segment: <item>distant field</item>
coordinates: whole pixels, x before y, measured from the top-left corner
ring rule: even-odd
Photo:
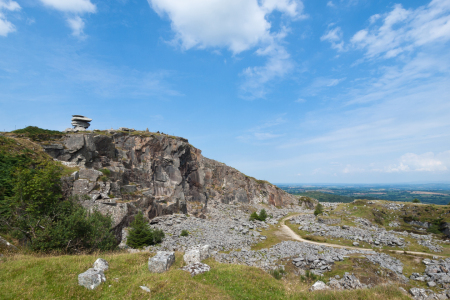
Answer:
[[[449,194],[445,194],[441,193],[431,192],[418,191],[409,192],[412,194],[427,195],[434,195],[449,196]]]
[[[382,200],[410,202],[416,198],[423,203],[446,205],[450,202],[450,185],[446,184],[438,185],[439,184],[419,185],[385,185],[371,186],[367,185],[337,186],[331,186],[320,185],[316,186],[310,185],[288,185],[278,184],[278,186],[287,192],[296,195],[308,196],[317,199],[322,202],[342,202],[346,203],[351,202],[356,199],[361,199],[374,200],[378,199]]]

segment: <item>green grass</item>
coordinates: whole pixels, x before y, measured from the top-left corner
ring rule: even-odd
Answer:
[[[267,229],[261,231],[263,232],[260,232],[261,235],[266,236],[266,240],[262,240],[258,243],[252,246],[251,249],[254,250],[259,250],[265,248],[269,248],[285,240],[287,240],[286,238],[277,234],[278,230],[277,225],[272,225]]]
[[[147,266],[148,259],[151,255],[147,253],[130,254],[126,253],[116,253],[114,254],[104,254],[69,256],[41,256],[19,255],[3,258],[1,262],[0,283],[1,299],[165,299],[340,299],[344,300],[361,299],[406,299],[395,286],[386,286],[373,289],[354,291],[335,291],[311,293],[307,291],[311,283],[303,283],[299,277],[292,274],[279,280],[260,269],[246,266],[229,264],[222,264],[209,259],[204,262],[211,266],[211,271],[203,274],[192,277],[186,272],[179,269],[183,264],[181,253],[176,253],[176,262],[167,273],[153,274],[148,271]],[[104,273],[108,280],[93,291],[77,285],[77,275],[88,269],[99,256],[109,261],[110,269]],[[145,292],[138,287],[144,285],[151,289],[151,295]]]
[[[17,135],[21,137],[25,137],[30,139],[34,141],[46,141],[55,139],[59,139],[65,135],[65,133],[63,132],[52,130],[43,129],[35,126],[28,126],[28,127],[21,129],[16,130],[11,132],[10,134]]]

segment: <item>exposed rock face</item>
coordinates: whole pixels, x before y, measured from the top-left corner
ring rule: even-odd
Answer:
[[[441,224],[441,229],[444,234],[448,237],[450,237],[450,223],[446,222],[445,222]]]
[[[82,168],[78,174],[65,181],[64,185],[66,194],[86,195],[85,207],[112,213],[116,225],[129,223],[129,217],[138,209],[143,210],[148,218],[179,212],[200,216],[207,211],[208,202],[214,199],[226,204],[233,203],[263,203],[279,206],[285,206],[298,203],[298,199],[269,183],[251,178],[222,163],[203,157],[200,150],[190,145],[186,139],[157,134],[130,135],[121,131],[112,135],[89,133],[67,134],[60,142],[45,146],[45,151],[57,160],[73,163]],[[98,170],[108,169],[105,175]],[[112,197],[118,201],[104,201]]]
[[[90,125],[90,123],[92,120],[92,119],[85,117],[81,115],[73,115],[72,122],[73,123],[71,123],[74,128],[74,131],[83,131],[87,129]]]

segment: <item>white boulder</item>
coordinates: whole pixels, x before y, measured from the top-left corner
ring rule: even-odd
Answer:
[[[90,268],[85,272],[78,275],[78,281],[79,285],[83,286],[91,290],[95,289],[98,286],[103,282],[106,282],[106,278],[103,272],[104,271],[93,269],[95,268]]]
[[[210,246],[208,245],[200,245],[189,248],[186,252],[183,257],[184,261],[189,265],[193,263],[200,262],[205,259],[209,258],[210,254]]]
[[[310,291],[312,291],[327,290],[331,288],[329,287],[322,281],[318,281],[316,282],[311,286]]]
[[[160,251],[158,251],[156,255],[150,258],[149,259],[148,264],[148,268],[150,272],[155,273],[162,273],[168,270],[175,260],[175,256],[174,252]]]
[[[103,272],[109,269],[109,265],[107,261],[103,259],[99,258],[94,262],[93,267],[95,269],[100,271],[104,271]]]

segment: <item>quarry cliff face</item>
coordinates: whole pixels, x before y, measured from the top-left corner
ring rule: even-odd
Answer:
[[[82,195],[86,206],[108,211],[113,214],[116,224],[125,222],[122,217],[137,209],[143,210],[149,219],[161,215],[175,213],[187,213],[201,217],[206,211],[210,200],[218,200],[224,203],[263,203],[282,207],[298,203],[298,199],[266,181],[260,181],[245,175],[233,168],[219,162],[203,157],[200,150],[190,145],[186,139],[159,134],[146,133],[138,134],[118,132],[112,134],[80,133],[66,135],[60,142],[43,146],[48,154],[67,165],[78,166],[81,170],[65,181],[66,193],[73,195]],[[123,206],[118,216],[114,217],[118,206]]]

